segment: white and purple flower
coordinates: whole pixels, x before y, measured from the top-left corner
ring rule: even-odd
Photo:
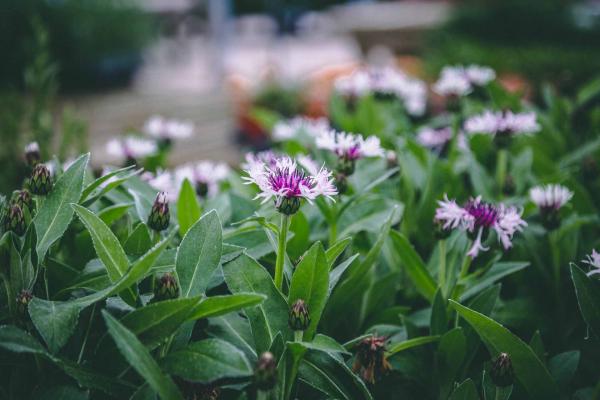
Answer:
[[[452,128],[448,127],[437,128],[425,127],[420,129],[417,135],[416,139],[418,143],[427,148],[437,151],[443,150],[446,145],[450,142],[453,136]]]
[[[491,81],[495,79],[496,75],[493,69],[487,67],[475,65],[470,65],[466,67],[462,66],[447,66],[442,69],[439,78],[433,86],[433,90],[440,95],[445,96],[458,97],[465,96],[471,93],[475,87],[487,85]]]
[[[530,191],[530,197],[533,203],[537,205],[542,211],[556,211],[565,205],[573,196],[573,192],[561,185],[557,184],[549,184],[547,185],[533,187]]]
[[[230,170],[226,163],[219,163],[205,160],[194,163],[186,164],[177,168],[174,172],[176,184],[179,188],[184,179],[188,179],[195,186],[197,194],[202,197],[214,197],[218,192],[219,184],[227,178]]]
[[[146,134],[159,140],[168,141],[188,138],[192,136],[194,132],[194,124],[188,121],[181,121],[173,119],[168,119],[159,115],[154,115],[146,121],[143,129]]]
[[[502,204],[494,205],[482,201],[480,196],[467,202],[464,207],[459,206],[455,200],[449,200],[445,194],[444,200],[438,202],[439,206],[435,214],[434,220],[441,224],[444,230],[455,229],[460,229],[466,231],[471,234],[476,234],[473,244],[467,255],[474,258],[478,255],[480,251],[487,251],[489,248],[482,246],[482,237],[488,233],[492,229],[496,232],[499,241],[506,251],[512,246],[512,238],[515,232],[522,231],[527,224],[521,217],[523,212],[512,206],[506,206]]]
[[[316,138],[316,144],[318,148],[329,150],[341,158],[354,161],[366,157],[383,157],[385,152],[380,143],[380,139],[375,136],[368,136],[366,139],[361,135],[343,132],[338,132],[334,130],[328,130]]]
[[[112,138],[106,145],[106,150],[109,155],[120,160],[128,163],[132,163],[141,158],[147,157],[156,154],[158,148],[155,142],[153,141],[133,136],[128,136],[123,138]]]
[[[470,134],[475,134],[479,133],[493,135],[500,135],[507,136],[532,134],[538,132],[541,128],[537,121],[537,117],[535,112],[514,113],[511,111],[495,111],[486,110],[484,113],[468,118],[465,124],[465,131]]]
[[[301,135],[305,135],[311,138],[317,137],[323,132],[330,130],[330,125],[326,118],[322,118],[312,119],[304,117],[297,117],[276,123],[272,130],[272,139],[278,141],[284,141],[298,138]]]
[[[320,168],[315,175],[306,174],[302,169],[297,167],[297,162],[287,157],[279,158],[274,167],[261,163],[254,164],[251,169],[245,172],[249,175],[243,178],[246,184],[256,184],[260,190],[256,197],[264,202],[274,198],[276,206],[280,212],[290,215],[297,211],[303,198],[311,202],[321,195],[331,199],[338,193],[333,183],[331,172],[324,168]]]
[[[581,261],[591,266],[592,268],[587,274],[587,276],[595,275],[596,274],[600,274],[600,253],[596,252],[593,248],[591,255],[587,255],[585,259]]]

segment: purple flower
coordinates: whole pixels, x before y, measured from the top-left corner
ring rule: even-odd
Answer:
[[[453,138],[452,129],[449,127],[440,128],[436,129],[428,127],[423,127],[417,134],[417,142],[423,146],[435,150],[442,150],[445,145]]]
[[[313,119],[302,117],[297,117],[295,118],[279,122],[273,127],[272,134],[272,138],[277,141],[282,141],[294,139],[303,134],[311,138],[319,136],[323,132],[331,129],[328,121],[324,118]]]
[[[447,66],[442,69],[438,81],[434,84],[433,89],[435,92],[443,96],[454,96],[458,97],[470,94],[473,90],[474,86],[484,86],[496,77],[495,73],[491,68],[475,65],[471,65],[466,67],[462,66]]]
[[[194,132],[194,126],[191,122],[165,118],[159,115],[154,115],[146,121],[144,128],[144,132],[150,136],[159,139],[165,140],[184,139],[190,137]]]
[[[380,144],[379,138],[375,136],[370,136],[365,139],[363,136],[344,132],[337,132],[333,130],[328,130],[316,138],[316,144],[318,148],[326,149],[332,151],[339,157],[348,160],[354,161],[366,157],[382,157],[386,154]]]
[[[587,255],[585,260],[581,261],[591,266],[592,270],[587,273],[587,276],[595,275],[596,274],[600,274],[600,253],[599,253],[594,250],[593,250],[591,255]]]
[[[460,229],[477,235],[471,248],[467,254],[474,259],[480,252],[489,250],[482,245],[482,236],[491,230],[495,231],[505,250],[512,246],[512,238],[515,232],[522,230],[527,224],[521,217],[522,211],[513,206],[508,207],[502,204],[496,205],[488,203],[482,201],[480,196],[467,202],[464,207],[460,207],[455,200],[449,200],[445,194],[444,200],[438,202],[440,207],[436,210],[434,220],[441,224],[444,229]]]
[[[562,207],[572,198],[573,194],[569,189],[561,185],[555,184],[551,184],[547,185],[533,187],[530,191],[530,198],[542,211],[556,211]]]
[[[314,175],[306,174],[302,169],[298,168],[296,161],[286,157],[282,157],[277,160],[275,166],[270,166],[264,163],[256,163],[247,172],[248,176],[243,178],[247,184],[253,183],[259,186],[260,192],[255,198],[263,198],[263,203],[272,198],[278,199],[281,198],[295,198],[299,199],[304,198],[311,202],[319,196],[325,196],[331,199],[337,192],[331,177],[331,172],[322,168]]]
[[[197,194],[203,197],[213,197],[218,193],[219,187],[219,183],[226,179],[229,173],[229,167],[224,163],[204,160],[198,162],[186,164],[179,167],[174,171],[176,186],[180,187],[184,180],[187,179],[196,187]]]
[[[482,133],[492,135],[508,135],[531,134],[539,131],[541,128],[537,122],[537,118],[535,112],[517,113],[510,111],[501,111],[495,112],[488,110],[483,113],[469,118],[465,123],[465,131],[471,134]]]
[[[154,141],[132,136],[121,138],[113,138],[107,143],[106,148],[107,153],[111,156],[117,158],[121,161],[130,160],[134,160],[153,155],[158,151],[158,147]]]

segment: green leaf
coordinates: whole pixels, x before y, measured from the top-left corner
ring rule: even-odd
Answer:
[[[40,390],[41,394],[35,398],[41,400],[54,400],[58,399],[63,400],[87,400],[89,397],[89,393],[84,391],[78,390],[77,388],[70,386],[56,386],[46,390]]]
[[[461,366],[465,358],[466,350],[466,339],[464,334],[462,328],[458,327],[449,331],[441,337],[438,348],[438,358],[439,368],[438,366],[440,385],[440,394],[439,398],[443,399],[447,398],[460,371]]]
[[[78,201],[81,195],[84,175],[89,158],[89,153],[78,158],[60,177],[57,181],[52,191],[46,198],[33,220],[38,240],[36,249],[39,261],[42,262],[50,246],[57,240],[61,238],[69,225],[73,216],[73,210],[70,204]]]
[[[580,351],[569,351],[558,354],[551,358],[548,366],[551,374],[560,387],[564,389],[567,389],[573,378],[579,365],[580,357]]]
[[[81,201],[81,204],[86,207],[90,206],[99,199],[117,187],[121,185],[132,177],[140,173],[143,169],[138,169],[140,170],[133,171],[126,175],[115,178],[109,182],[92,196],[85,200]]]
[[[411,339],[398,343],[391,345],[388,351],[389,357],[399,352],[413,348],[419,346],[435,342],[439,340],[441,336],[422,336],[424,337],[419,337]]]
[[[595,334],[595,335],[600,337],[600,284],[589,277],[578,267],[571,263],[571,274],[580,309],[584,320]]]
[[[306,347],[297,342],[288,342],[278,365],[279,379],[279,400],[289,400],[293,389],[296,382],[296,378],[301,360],[307,349]]]
[[[452,300],[448,300],[452,306],[477,332],[494,357],[503,351],[510,355],[516,378],[526,390],[532,399],[542,399],[559,398],[558,387],[545,366],[529,346],[503,326],[486,316],[472,310]]]
[[[125,252],[130,255],[137,256],[141,255],[148,251],[152,246],[152,240],[150,235],[150,231],[145,223],[139,223],[133,231],[129,236],[125,242],[123,247]]]
[[[141,342],[150,348],[156,347],[165,339],[175,332],[183,323],[189,319],[190,313],[200,300],[199,296],[194,298],[182,298],[157,302],[135,310],[129,313],[124,317],[119,322],[135,334]]]
[[[288,324],[288,305],[284,298],[276,287],[269,273],[257,262],[246,254],[242,255],[223,265],[223,271],[228,288],[233,294],[245,292],[261,294],[267,297],[264,302],[256,306],[244,309],[250,323],[255,343],[255,347],[258,354],[268,350],[275,336],[281,331],[284,340],[290,339],[291,334]]]
[[[102,313],[109,332],[121,353],[128,362],[164,400],[183,399],[177,387],[170,377],[164,375],[159,366],[141,342],[137,339],[135,335],[121,324],[112,316],[107,311],[103,310]]]
[[[29,314],[34,325],[50,349],[52,353],[56,353],[68,340],[76,326],[79,313],[83,308],[112,295],[119,293],[132,285],[149,271],[171,239],[174,233],[172,233],[155,246],[133,264],[126,274],[111,286],[89,295],[68,301],[49,301],[34,297],[28,307]]]
[[[373,399],[365,385],[343,362],[328,352],[310,350],[304,356],[304,358],[300,364],[298,372],[300,379],[316,389],[328,395],[328,398],[337,399],[357,400],[364,399]]]
[[[179,226],[179,232],[182,237],[186,234],[190,227],[196,223],[201,215],[201,208],[197,198],[195,189],[187,178],[183,182],[179,193],[179,197],[177,203],[177,215]]]
[[[301,262],[297,266],[293,274],[290,286],[288,300],[290,305],[294,304],[298,299],[304,300],[307,304],[310,315],[310,323],[304,334],[304,340],[309,341],[313,337],[324,309],[327,299],[329,283],[329,265],[323,247],[320,242],[316,242],[304,255]]]
[[[222,251],[222,231],[221,224],[217,212],[212,210],[195,223],[188,231],[182,240],[177,252],[176,261],[176,269],[181,290],[182,297],[192,297],[204,293],[212,275],[219,265]]]
[[[211,318],[207,331],[210,336],[225,340],[231,343],[244,352],[249,360],[255,363],[257,356],[254,347],[254,343],[250,326],[247,318],[236,313],[230,313],[219,317]]]
[[[425,264],[404,235],[396,231],[392,230],[390,234],[394,245],[402,262],[406,272],[413,283],[418,292],[431,302],[433,300],[436,290],[436,283],[427,270]]]
[[[192,343],[186,347],[175,351],[166,356],[160,365],[170,374],[175,375],[189,381],[205,383],[213,382],[219,379],[228,378],[238,378],[250,376],[253,372],[252,368],[244,353],[239,350],[231,344],[222,340],[216,339],[208,339]]]
[[[132,169],[136,167],[132,165],[127,167],[115,170],[108,173],[98,178],[93,182],[88,185],[82,192],[80,200],[80,203],[86,200],[89,195],[97,188],[110,179],[125,172],[132,170]]]
[[[337,266],[332,270],[330,271],[329,282],[329,287],[328,294],[330,295],[333,291],[344,273],[357,258],[360,255],[357,253],[345,260]]]
[[[261,303],[265,300],[265,296],[257,293],[236,293],[238,294],[215,296],[209,297],[204,299],[194,307],[189,317],[190,320],[196,320],[202,318],[217,317],[228,313],[257,305]]]
[[[129,209],[132,205],[132,203],[125,203],[123,204],[116,204],[112,206],[107,207],[98,212],[98,216],[105,224],[109,226],[117,220],[125,215]]]
[[[480,400],[476,385],[471,379],[467,379],[458,386],[453,392],[449,399],[450,400]]]
[[[529,262],[499,262],[496,263],[480,277],[468,279],[465,283],[467,288],[460,298],[460,301],[463,302],[490,286],[504,277],[521,270],[529,266]]]
[[[432,306],[431,316],[430,321],[430,335],[440,335],[446,332],[448,325],[448,317],[446,311],[447,306],[444,298],[442,294],[442,289],[438,288],[436,292]]]
[[[337,259],[343,252],[352,241],[352,237],[349,237],[339,240],[329,247],[326,251],[326,257],[328,263],[331,269]]]

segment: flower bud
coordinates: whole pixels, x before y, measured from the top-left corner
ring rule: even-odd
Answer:
[[[254,381],[256,386],[259,390],[266,391],[270,390],[275,387],[277,380],[277,367],[275,358],[272,353],[267,351],[261,354],[257,362],[256,367],[254,373]]]
[[[310,316],[308,308],[304,300],[298,299],[291,307],[289,313],[289,318],[288,320],[290,328],[295,331],[305,331],[308,327],[310,323]]]
[[[299,210],[301,203],[301,199],[298,197],[294,197],[276,196],[275,201],[275,206],[277,210],[281,213],[289,216],[295,214]]]
[[[22,210],[26,209],[31,210],[32,206],[32,199],[31,195],[29,191],[25,189],[19,191],[17,191],[15,195],[13,200],[14,204],[18,205]]]
[[[159,192],[152,207],[151,212],[148,219],[148,226],[155,231],[159,232],[168,228],[170,220],[169,206],[167,196],[165,192]]]
[[[346,175],[340,173],[336,173],[335,176],[335,185],[340,195],[346,193],[346,192],[348,188],[348,181]]]
[[[362,340],[357,347],[357,351],[353,367],[353,372],[360,372],[362,379],[372,384],[374,384],[377,379],[387,373],[391,368],[391,366],[387,360],[385,352],[386,352],[385,343],[386,345],[387,338],[383,336],[375,336],[375,335]]]
[[[548,208],[540,208],[540,216],[542,224],[546,230],[551,231],[556,229],[560,226],[561,222],[561,217],[558,209]]]
[[[506,353],[500,353],[496,359],[492,363],[490,371],[490,377],[495,385],[499,387],[504,387],[512,385],[514,381],[514,373],[510,356]]]
[[[41,159],[40,151],[39,146],[37,142],[30,142],[25,148],[24,156],[27,163],[30,167],[33,167],[39,163]]]
[[[338,160],[336,167],[336,171],[340,174],[348,176],[353,174],[355,170],[355,160],[347,157],[339,157]]]
[[[512,176],[511,175],[507,175],[504,182],[502,189],[503,194],[507,196],[511,196],[515,194],[516,190],[516,185]]]
[[[33,298],[32,293],[28,290],[23,290],[17,295],[16,300],[17,311],[19,315],[26,315],[28,309],[28,305],[32,299]]]
[[[154,296],[153,301],[159,301],[178,298],[179,294],[179,289],[177,281],[175,277],[172,273],[164,273],[161,277],[156,279],[154,291]]]
[[[21,236],[25,233],[26,229],[26,223],[24,215],[22,210],[20,206],[14,203],[9,209],[7,214],[5,216],[4,227],[6,231],[13,231],[16,235]]]
[[[207,196],[209,190],[208,186],[209,185],[205,182],[198,181],[196,184],[196,191],[197,195],[203,198]]]
[[[38,195],[43,196],[48,194],[52,189],[53,184],[52,177],[50,171],[46,165],[40,163],[35,166],[32,173],[31,177],[29,181],[29,187],[32,193]]]

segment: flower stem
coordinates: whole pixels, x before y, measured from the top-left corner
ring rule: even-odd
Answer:
[[[294,341],[297,342],[302,342],[303,338],[303,331],[299,330],[295,330],[297,331],[294,331]]]
[[[446,241],[447,240],[443,239],[438,241],[439,247],[439,286],[444,290],[446,283]]]
[[[289,216],[282,213],[281,216],[279,231],[278,249],[276,257],[275,275],[274,277],[275,285],[281,292],[282,290],[284,269],[284,263],[286,254],[286,250],[287,234],[289,223]]]
[[[335,242],[337,238],[337,222],[333,222],[329,224],[329,246],[331,247]]]
[[[473,258],[467,255],[464,259],[461,268],[460,272],[459,279],[463,279],[468,273],[469,268]]]
[[[499,191],[500,194],[502,194],[506,178],[507,168],[508,157],[508,153],[506,149],[500,149],[497,154],[496,174],[496,178]]]

